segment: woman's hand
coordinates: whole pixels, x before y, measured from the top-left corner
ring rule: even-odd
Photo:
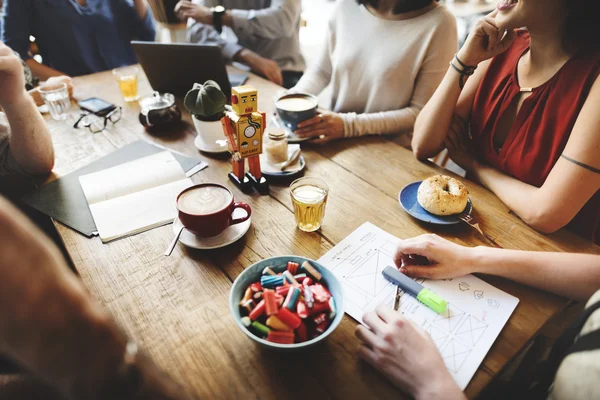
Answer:
[[[474,264],[472,254],[473,248],[464,247],[451,242],[436,235],[428,234],[409,239],[400,241],[397,245],[396,252],[394,258],[395,263],[402,273],[412,277],[421,277],[435,279],[444,279],[458,277],[474,272]],[[407,265],[402,261],[409,255],[416,255],[427,258],[429,265]]]
[[[505,51],[513,44],[517,37],[517,35],[514,30],[504,30],[499,28],[495,20],[498,10],[494,10],[493,12],[484,17],[475,24],[464,44],[457,55],[461,62],[469,66],[475,67],[480,63],[497,55]]]
[[[434,343],[427,333],[397,312],[380,305],[375,312],[366,313],[362,318],[367,327],[361,325],[357,326],[355,334],[363,343],[359,351],[359,356],[385,375],[396,386],[407,391],[417,399],[464,399],[465,397],[450,375]]]
[[[300,122],[296,131],[295,132],[296,135],[302,138],[307,137],[320,137],[320,139],[313,140],[312,143],[324,143],[344,137],[344,122],[338,113],[330,112],[322,112],[307,120]]]
[[[449,156],[454,162],[467,171],[473,171],[475,160],[473,148],[472,139],[468,136],[466,122],[459,117],[455,115],[453,119],[447,136],[444,142],[445,145],[448,150]]]

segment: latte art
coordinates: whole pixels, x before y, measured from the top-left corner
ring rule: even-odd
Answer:
[[[200,215],[211,214],[221,210],[228,206],[232,200],[232,196],[229,191],[217,186],[205,186],[184,192],[178,199],[178,209],[187,214]]]

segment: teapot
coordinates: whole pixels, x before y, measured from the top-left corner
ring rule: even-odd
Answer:
[[[169,127],[181,121],[181,112],[176,104],[174,95],[169,93],[160,94],[159,92],[155,91],[152,96],[146,97],[140,100],[139,104],[141,108],[139,115],[139,122],[147,128],[160,127]]]

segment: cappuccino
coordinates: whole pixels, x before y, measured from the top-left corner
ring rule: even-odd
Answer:
[[[296,112],[310,110],[316,106],[315,102],[311,99],[303,96],[296,96],[292,97],[288,97],[277,100],[276,107],[282,110]]]
[[[227,190],[218,186],[203,186],[183,192],[178,200],[178,209],[185,213],[193,215],[203,215],[215,213],[227,207],[232,201],[232,194]]]

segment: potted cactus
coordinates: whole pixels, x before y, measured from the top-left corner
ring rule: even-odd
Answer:
[[[227,99],[217,82],[209,80],[202,84],[195,83],[193,87],[186,95],[184,99],[184,105],[192,116],[194,124],[198,133],[195,142],[196,147],[200,150],[208,152],[222,152],[227,151],[227,147],[220,120],[225,115]]]

